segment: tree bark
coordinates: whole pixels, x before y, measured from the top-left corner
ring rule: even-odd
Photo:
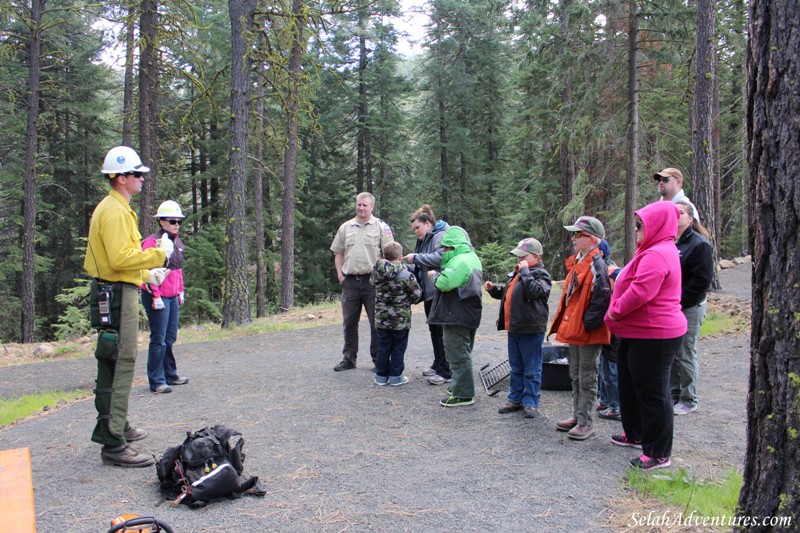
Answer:
[[[573,195],[573,187],[576,174],[575,159],[568,140],[562,138],[559,142],[559,155],[560,173],[559,180],[563,207],[569,205]],[[568,12],[572,0],[563,0],[560,5],[558,15],[560,28],[562,33],[561,38],[563,43],[567,43],[569,39],[569,17]],[[570,74],[565,72],[563,78],[560,94],[562,109],[569,109],[572,98],[572,87]],[[567,232],[562,232],[562,259],[568,258],[573,252],[572,238]],[[563,262],[559,262],[555,275],[562,280],[566,272]],[[565,56],[566,44],[560,53]],[[574,220],[574,212],[570,221],[571,224]]]
[[[713,0],[697,0],[695,91],[692,109],[693,125],[692,132],[692,155],[691,159],[693,183],[693,203],[698,208],[702,220],[711,235],[714,254],[714,264],[718,264],[719,250],[719,232],[717,194],[719,187],[719,176],[714,173],[713,106],[713,96],[715,72],[716,13]],[[719,280],[715,270],[712,288],[719,289]]]
[[[265,289],[265,281],[266,273],[264,253],[265,246],[264,242],[265,234],[264,227],[263,158],[264,118],[264,106],[265,94],[264,81],[260,76],[256,76],[256,82],[255,112],[253,134],[253,157],[254,161],[253,178],[254,227],[256,271],[256,317],[260,318],[266,316]],[[263,31],[259,31],[259,45],[263,43],[264,38]],[[266,70],[267,64],[262,64],[261,69]]]
[[[365,7],[358,12],[359,32],[358,97],[357,122],[357,152],[356,191],[372,191],[372,183],[369,152],[369,132],[367,123],[368,107],[367,85],[366,78],[368,55],[366,36],[366,26],[368,18],[368,14]]]
[[[790,531],[797,527],[800,504],[800,410],[797,405],[800,394],[800,249],[798,243],[798,219],[800,215],[800,132],[796,124],[800,111],[797,86],[800,69],[800,12],[793,1],[777,0],[752,0],[749,6],[749,36],[747,52],[746,127],[752,220],[749,238],[753,256],[751,350],[750,382],[747,404],[748,434],[743,486],[740,494],[737,514],[743,519],[753,517],[793,517],[792,525],[748,527],[748,531]]]
[[[246,220],[249,102],[251,55],[248,48],[247,35],[251,32],[255,7],[255,0],[229,0],[229,12],[231,23],[232,66],[231,71],[231,116],[229,154],[229,173],[227,193],[226,230],[226,275],[224,284],[222,328],[227,328],[235,324],[241,325],[250,323],[251,319],[247,270]]]
[[[299,136],[298,131],[299,98],[302,54],[305,48],[304,27],[306,23],[304,0],[292,0],[292,43],[288,67],[289,77],[286,112],[287,134],[287,144],[284,156],[283,180],[284,184],[282,220],[282,235],[281,294],[281,310],[285,311],[294,306],[295,264],[295,213],[296,191],[296,171]]]
[[[135,32],[135,2],[131,1],[127,3],[128,12],[125,18],[125,40],[126,54],[124,76],[123,101],[122,132],[122,145],[129,146],[133,146],[132,135],[133,102],[134,64]]]
[[[38,148],[38,135],[37,124],[39,115],[40,85],[41,72],[40,61],[42,46],[42,15],[45,5],[45,0],[32,0],[29,13],[30,19],[30,35],[28,45],[28,57],[29,65],[27,91],[27,114],[24,183],[22,242],[22,291],[21,342],[30,343],[34,341],[35,325],[35,261],[37,172],[36,167]]]
[[[637,207],[638,187],[639,135],[639,83],[638,62],[639,46],[638,4],[637,0],[629,0],[628,56],[628,104],[629,108],[628,125],[628,158],[626,172],[626,181],[624,207],[624,263],[628,263],[632,258],[636,249],[636,237],[634,229],[634,212]]]
[[[144,164],[151,169],[143,184],[140,198],[139,227],[141,235],[148,235],[157,228],[154,220],[156,184],[158,176],[158,141],[157,137],[159,73],[158,28],[158,0],[142,0],[141,6],[140,31],[139,105],[139,120],[140,156]]]

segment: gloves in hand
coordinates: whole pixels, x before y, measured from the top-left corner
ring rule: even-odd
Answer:
[[[181,291],[178,295],[178,302],[181,307],[184,303],[185,302],[184,291]]]
[[[157,310],[163,310],[165,307],[163,301],[160,297],[157,297],[152,299],[152,309]]]
[[[149,270],[149,275],[147,283],[151,285],[161,285],[166,277],[169,273],[169,269],[165,268],[156,268]]]
[[[167,260],[169,260],[174,250],[174,244],[167,234],[163,233],[161,238],[156,241],[156,247],[165,250]]]

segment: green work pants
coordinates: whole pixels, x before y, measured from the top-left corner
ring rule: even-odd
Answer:
[[[472,359],[472,351],[474,344],[476,329],[458,326],[443,325],[443,340],[446,357],[452,373],[452,396],[458,398],[474,398],[475,394]]]
[[[578,425],[592,426],[593,420],[592,416],[597,395],[598,358],[602,348],[601,344],[585,345],[579,345],[569,344],[569,369],[572,386],[573,404],[573,413],[577,420]]]
[[[139,309],[139,288],[133,285],[121,283],[115,285],[115,291],[121,291],[120,324],[118,332],[116,361],[98,356],[95,395],[95,406],[98,412],[97,423],[93,432],[92,441],[111,446],[125,444],[124,432],[128,425],[127,418],[129,398],[134,374],[134,368],[137,352]],[[112,336],[113,332],[105,336],[101,332],[98,342]]]

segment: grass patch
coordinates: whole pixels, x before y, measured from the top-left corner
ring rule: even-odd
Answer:
[[[695,516],[705,517],[734,516],[743,479],[742,475],[734,469],[729,470],[722,481],[705,481],[697,479],[683,468],[679,468],[676,472],[651,473],[630,469],[627,475],[627,483],[630,488],[641,494],[653,497],[666,504],[678,507],[685,517],[695,512]]]
[[[23,396],[19,398],[4,398],[0,399],[0,426],[4,426],[43,411],[49,410],[55,407],[59,407],[77,399],[82,399],[92,393],[84,388],[70,391],[51,391],[30,395]]]
[[[723,335],[743,331],[748,325],[746,321],[740,316],[733,316],[728,313],[723,313],[711,311],[707,313],[700,331],[700,336],[713,335]]]

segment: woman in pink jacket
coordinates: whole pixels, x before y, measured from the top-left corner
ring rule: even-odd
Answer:
[[[168,262],[169,273],[160,286],[142,285],[142,302],[148,318],[150,333],[147,370],[150,389],[156,393],[168,393],[172,391],[170,385],[182,385],[188,383],[189,379],[178,375],[172,346],[177,339],[179,320],[179,308],[184,302],[184,284],[182,270],[184,255],[184,246],[177,233],[184,216],[179,205],[175,201],[167,200],[160,205],[155,216],[161,229],[143,240],[142,249],[154,247],[158,239],[165,234],[174,243],[174,251]]]
[[[642,449],[642,455],[630,461],[632,467],[648,470],[671,466],[670,458],[673,440],[673,409],[670,394],[670,372],[673,361],[687,330],[687,321],[681,310],[681,272],[679,256],[675,243],[679,213],[673,202],[655,202],[635,212],[637,249],[633,259],[623,268],[618,276],[605,321],[612,333],[620,338],[618,357],[618,373],[620,404],[624,433],[612,436],[614,444]]]

